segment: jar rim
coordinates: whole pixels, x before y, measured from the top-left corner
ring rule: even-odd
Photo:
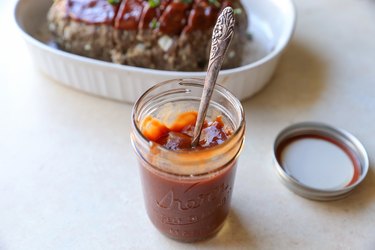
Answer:
[[[235,126],[232,135],[225,141],[221,144],[217,145],[213,147],[195,149],[183,150],[171,150],[164,147],[146,138],[141,131],[137,123],[138,119],[137,112],[142,109],[141,104],[144,100],[151,92],[160,87],[170,83],[176,82],[182,86],[186,85],[191,86],[198,86],[203,88],[204,79],[194,78],[182,78],[178,79],[173,79],[161,82],[156,84],[140,96],[134,105],[132,111],[132,126],[134,131],[136,131],[136,134],[140,136],[142,143],[153,146],[159,151],[165,153],[172,154],[177,156],[182,155],[188,155],[192,154],[212,152],[227,147],[229,143],[231,143],[234,138],[239,138],[243,138],[245,133],[245,117],[243,108],[239,100],[228,90],[224,87],[218,84],[215,85],[214,91],[219,92],[225,96],[230,102],[239,112],[240,119],[237,126]],[[158,171],[168,174],[181,177],[188,176],[192,175],[177,174],[173,172],[167,171],[152,164],[143,157],[141,158],[147,162],[149,166]],[[223,170],[227,164],[223,165],[225,166],[216,169],[198,174],[192,176],[199,176],[217,172]],[[243,146],[243,139],[242,139],[240,147],[238,151],[234,157],[228,162],[231,162],[236,159]],[[134,142],[132,142],[134,149],[135,147]],[[141,154],[138,151],[137,154]]]

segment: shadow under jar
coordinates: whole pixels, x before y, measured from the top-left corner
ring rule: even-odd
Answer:
[[[244,141],[245,124],[244,113],[240,102],[228,90],[216,85],[206,117],[206,121],[212,121],[221,116],[223,124],[231,130],[231,135],[219,145],[205,148],[192,148],[185,150],[170,150],[148,139],[142,132],[142,122],[148,117],[153,117],[167,125],[176,120],[180,114],[198,110],[203,86],[203,80],[197,79],[176,79],[157,84],[146,92],[134,105],[132,117],[132,128],[131,139],[140,164],[140,171],[146,208],[149,218],[159,231],[167,236],[176,240],[188,242],[202,240],[212,236],[221,229],[230,209],[230,203],[233,187],[238,156],[242,148]]]

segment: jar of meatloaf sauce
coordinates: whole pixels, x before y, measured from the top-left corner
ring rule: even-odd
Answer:
[[[216,85],[206,117],[206,121],[197,147],[191,147],[192,132],[194,127],[203,87],[203,80],[195,79],[179,79],[161,83],[148,90],[135,104],[132,115],[132,142],[139,161],[145,204],[148,216],[157,229],[167,236],[176,240],[189,242],[201,240],[212,236],[221,229],[229,211],[235,176],[237,160],[244,142],[245,122],[243,109],[239,100],[223,87]]]

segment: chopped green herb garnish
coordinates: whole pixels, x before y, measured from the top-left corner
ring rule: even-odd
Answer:
[[[161,0],[148,0],[148,3],[151,8],[155,8],[159,6],[161,4]]]
[[[108,0],[109,3],[113,5],[118,4],[119,4],[121,0]]]
[[[238,8],[237,8],[235,9],[234,10],[234,15],[238,15],[242,14],[242,9]]]
[[[160,24],[157,20],[156,18],[153,18],[150,24],[150,28],[153,29],[154,29],[158,28]]]
[[[193,2],[193,0],[182,0],[180,1],[186,4],[189,4]]]
[[[209,0],[209,3],[213,5],[218,8],[221,6],[220,2],[217,0]]]
[[[246,38],[250,41],[254,40],[253,39],[253,35],[249,32],[246,33]]]

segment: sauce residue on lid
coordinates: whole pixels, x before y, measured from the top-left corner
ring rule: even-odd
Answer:
[[[349,148],[334,139],[319,135],[307,134],[289,138],[280,144],[276,151],[276,157],[280,164],[287,174],[302,184],[312,188],[324,190],[331,190],[343,188],[354,184],[360,177],[360,164],[357,158]]]

